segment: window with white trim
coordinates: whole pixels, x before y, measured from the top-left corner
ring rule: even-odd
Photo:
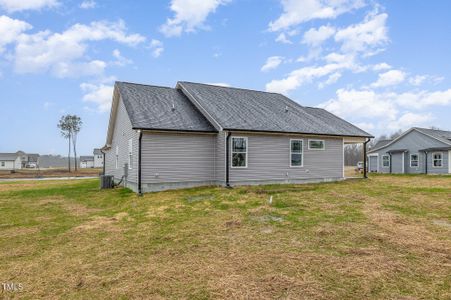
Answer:
[[[418,167],[419,165],[419,158],[418,154],[411,154],[410,157],[410,167]]]
[[[118,168],[119,152],[119,148],[120,147],[116,146],[115,161],[115,166],[116,170]]]
[[[290,167],[302,167],[303,165],[303,140],[299,139],[291,139],[290,142]]]
[[[133,140],[131,139],[129,139],[128,144],[128,168],[131,169],[132,169],[132,160],[133,162],[132,152],[133,148],[132,147]]]
[[[439,152],[435,152],[437,153],[432,153],[432,159],[433,167],[442,167],[443,165],[443,153]]]
[[[247,137],[232,137],[231,149],[232,161],[232,168],[247,168],[248,141]]]
[[[3,160],[1,163],[2,168],[3,167],[5,167],[5,162]]]
[[[383,155],[382,158],[382,166],[385,167],[390,167],[390,156],[388,155]]]
[[[323,140],[315,140],[309,139],[308,144],[308,149],[311,150],[324,150],[325,148],[325,141]]]

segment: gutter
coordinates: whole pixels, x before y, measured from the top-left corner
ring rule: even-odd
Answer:
[[[317,133],[296,132],[288,131],[273,131],[269,130],[247,129],[239,129],[225,128],[222,130],[227,131],[236,132],[240,132],[247,133],[245,132],[256,133],[264,133],[283,134],[290,135],[295,134],[299,135],[318,136],[340,137],[344,137],[365,138],[374,138],[374,136],[356,135],[337,134]]]
[[[230,140],[231,132],[227,132],[226,139],[226,166],[225,164],[226,170],[226,187],[229,188],[230,188],[229,177],[229,167],[230,161],[229,163],[230,157]]]
[[[142,170],[141,166],[142,158],[142,132],[143,131],[139,130],[138,149],[138,192],[139,196],[142,196]]]
[[[428,152],[427,150],[423,152],[425,152],[425,174],[428,174]]]

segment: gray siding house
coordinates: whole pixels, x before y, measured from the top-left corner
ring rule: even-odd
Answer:
[[[344,178],[344,143],[367,143],[372,136],[366,132],[322,109],[302,106],[280,94],[187,82],[178,82],[175,88],[118,82],[115,86],[106,143],[102,150],[105,154],[105,174],[114,176],[115,182],[121,181],[127,186],[138,193],[176,188],[209,185],[227,186],[272,183],[295,183],[339,180]]]
[[[451,165],[450,161],[451,153],[451,131],[438,130],[414,127],[410,129],[394,140],[387,140],[379,141],[368,153],[368,170],[372,172],[402,174],[451,174]]]

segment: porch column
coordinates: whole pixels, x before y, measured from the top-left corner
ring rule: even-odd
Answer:
[[[369,139],[363,143],[363,156],[364,154],[363,163],[363,168],[364,178],[368,178],[367,173],[367,143],[371,140]]]

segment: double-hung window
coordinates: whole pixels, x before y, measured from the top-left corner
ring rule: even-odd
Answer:
[[[384,167],[388,167],[386,168],[390,167],[390,156],[388,155],[383,155],[382,158],[382,166]]]
[[[232,161],[232,168],[247,168],[248,158],[247,159],[248,153],[248,141],[247,137],[232,137],[231,149]]]
[[[128,144],[128,168],[131,169],[132,169],[132,163],[133,159],[132,154],[133,147],[132,146],[133,140],[131,139],[129,139]]]
[[[299,139],[291,139],[290,142],[290,167],[302,167],[303,165],[303,140]]]
[[[419,158],[418,154],[411,154],[410,157],[410,167],[418,167],[419,165]]]
[[[325,141],[323,140],[313,140],[311,138],[308,142],[308,149],[311,150],[324,150],[325,148]]]
[[[432,159],[433,167],[442,167],[443,165],[443,154],[440,152],[435,152],[437,153],[432,153]]]

